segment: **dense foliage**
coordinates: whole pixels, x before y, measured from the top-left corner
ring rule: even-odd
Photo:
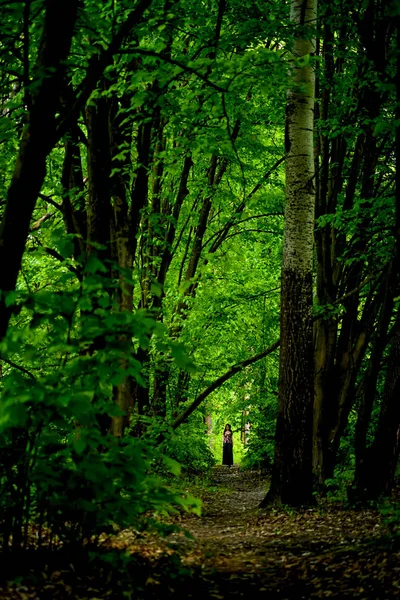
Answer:
[[[168,487],[158,475],[166,469],[178,474],[177,460],[189,475],[205,472],[220,457],[223,424],[232,422],[238,463],[269,469],[273,463],[278,390],[281,257],[285,202],[285,109],[290,69],[312,68],[316,74],[314,138],[316,222],[313,283],[314,299],[314,381],[313,470],[320,490],[339,468],[351,470],[351,493],[358,501],[390,492],[397,463],[400,416],[397,406],[399,336],[398,303],[399,176],[397,172],[399,104],[398,7],[395,1],[371,0],[363,4],[321,2],[318,20],[300,33],[316,38],[316,56],[294,57],[292,50],[299,33],[290,20],[288,3],[255,1],[89,0],[3,0],[1,5],[0,228],[0,534],[4,550],[27,546],[32,526],[43,544],[58,540],[84,544],[110,528],[144,524],[152,515],[179,507],[198,510],[197,501]],[[380,474],[382,460],[389,468]]]

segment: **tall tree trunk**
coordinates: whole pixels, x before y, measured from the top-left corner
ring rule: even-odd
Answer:
[[[35,91],[32,96],[28,125],[23,134],[11,184],[8,190],[6,206],[0,228],[0,340],[6,334],[12,310],[6,303],[4,294],[15,289],[32,215],[46,172],[46,159],[55,142],[56,126],[56,114],[59,109],[59,99],[63,82],[64,71],[63,63],[68,56],[76,20],[78,5],[78,0],[49,0],[46,4],[46,12],[43,32],[36,64],[35,74],[37,78]]]
[[[346,311],[339,323],[335,317],[316,322],[314,330],[315,336],[315,383],[313,465],[320,485],[333,476],[337,452],[355,396],[356,381],[380,308],[382,293],[378,293],[379,301],[374,297],[375,289],[368,296],[369,311],[360,307],[360,295],[352,293],[365,277],[365,271],[371,267],[361,261],[346,266],[346,262],[337,259],[345,257],[349,250],[353,253],[366,253],[370,242],[369,221],[366,217],[364,224],[359,226],[358,239],[348,242],[343,232],[330,225],[316,229],[317,280],[317,303],[321,305],[334,304],[338,295],[352,294],[344,304]],[[345,190],[342,211],[353,210],[356,199],[372,199],[378,194],[374,179],[380,151],[371,125],[360,122],[360,114],[369,114],[369,123],[375,123],[385,95],[375,89],[359,88],[359,78],[365,78],[365,64],[361,61],[357,69],[359,76],[350,95],[354,98],[354,107],[349,114],[355,129],[361,125],[353,147],[351,138],[347,140],[341,135],[333,140],[321,129],[321,137],[318,148],[320,152],[320,173],[317,204],[317,217],[335,212],[340,205],[340,193]],[[340,77],[348,38],[355,26],[344,19],[334,35],[332,8],[328,5],[322,18],[324,38],[323,53],[324,62],[321,119],[326,123],[333,108],[333,100],[329,96],[335,85],[334,78]],[[381,21],[375,25],[366,17],[374,3],[369,3],[368,11],[359,10],[359,20],[363,23],[361,40],[362,46],[373,45],[376,50],[371,59],[377,70],[382,71],[382,60],[387,42],[386,29],[380,30]],[[366,416],[374,394],[372,385],[367,385],[364,396],[370,399],[363,403]],[[360,321],[359,316],[361,309],[364,315]]]
[[[307,63],[303,66],[299,63],[293,65],[292,84],[288,92],[286,130],[286,197],[281,296],[281,345],[279,379],[279,394],[273,471],[270,490],[260,506],[272,503],[299,505],[312,502],[312,461],[313,385],[312,288],[315,187],[314,183],[313,122],[315,77],[313,67]],[[315,27],[317,15],[317,0],[291,0],[291,19],[297,27],[293,51],[295,61],[314,53],[314,44],[310,27]],[[308,28],[308,35],[303,34]]]
[[[316,475],[318,484],[323,485],[329,432],[331,426],[332,404],[327,397],[332,391],[332,382],[335,363],[334,359],[337,339],[337,319],[317,319],[314,325],[314,398],[313,421],[313,470]],[[335,211],[338,186],[332,183],[340,179],[332,173],[330,177],[330,163],[337,165],[344,162],[344,149],[342,144],[337,143],[330,147],[330,141],[327,135],[322,134],[317,138],[316,171],[316,218]],[[337,285],[334,275],[335,254],[332,247],[331,225],[316,229],[315,236],[316,266],[316,299],[317,305],[333,304],[336,299]],[[328,119],[328,114],[333,84],[334,67],[333,44],[334,37],[331,25],[332,12],[331,7],[327,5],[323,22],[323,36],[322,55],[325,69],[323,75],[327,83],[319,90],[319,76],[317,82],[316,96],[322,96],[321,105],[315,104],[316,116],[324,122]]]
[[[393,300],[395,293],[396,275],[393,262],[392,260],[388,267],[388,273],[382,282],[383,292],[383,300],[378,321],[376,327],[374,343],[373,343],[367,371],[364,377],[363,389],[355,431],[355,454],[356,458],[355,477],[354,485],[357,487],[362,486],[362,480],[364,479],[365,461],[366,455],[368,451],[368,430],[370,425],[374,403],[376,396],[379,376],[382,366],[383,355],[388,341],[388,331],[392,317],[393,305]]]
[[[130,228],[132,233],[131,242],[131,248],[132,256],[135,257],[137,244],[136,235],[140,222],[142,209],[147,207],[149,190],[149,167],[151,163],[151,145],[152,121],[149,117],[146,122],[141,122],[138,127],[136,144],[138,156],[137,162],[138,166],[134,180],[132,184],[131,195]],[[142,373],[144,382],[144,386],[137,382],[133,382],[132,387],[133,398],[137,408],[139,415],[145,415],[149,409],[149,382],[148,375],[150,358],[148,349],[139,348],[136,355],[136,359],[142,364]],[[140,435],[143,425],[139,424],[136,429],[137,434]],[[142,278],[141,285],[143,290],[144,283]],[[143,298],[146,294],[142,291]]]
[[[173,208],[171,208],[167,199],[163,212],[164,215],[171,214],[172,218],[165,234],[164,247],[161,253],[161,263],[157,272],[157,281],[163,290],[167,275],[173,256],[173,244],[175,240],[177,226],[181,210],[183,203],[189,192],[188,185],[188,180],[191,168],[193,164],[191,155],[185,157],[182,170],[176,199]],[[167,390],[170,374],[170,361],[161,356],[158,364],[155,365],[153,376],[153,396],[151,401],[153,414],[159,416],[166,417]],[[153,307],[161,310],[163,297],[163,292],[159,296],[153,296]]]
[[[109,100],[100,97],[95,103],[88,106],[86,110],[86,121],[88,132],[88,188],[87,231],[88,243],[87,250],[88,254],[97,254],[100,259],[106,260],[111,258],[111,231],[110,227],[111,221],[110,181],[111,165],[109,125]]]
[[[111,170],[109,124],[109,100],[103,97],[99,97],[94,104],[90,104],[86,110],[86,122],[88,135],[87,162],[88,185],[87,222],[87,252],[88,260],[93,256],[98,257],[107,267],[105,271],[98,274],[105,289],[110,295],[111,271],[111,227],[110,176]],[[90,340],[89,354],[106,346],[105,334],[101,332]],[[97,418],[100,429],[104,435],[110,430],[111,418],[106,412],[98,412]],[[93,317],[98,306],[96,298],[93,298],[93,305],[88,311]],[[82,314],[82,323],[85,318]]]
[[[390,348],[385,382],[379,419],[372,445],[363,451],[362,462],[357,471],[354,487],[348,489],[349,501],[357,501],[376,500],[379,496],[390,494],[393,486],[395,472],[398,460],[400,447],[400,405],[399,401],[400,387],[400,328],[398,322],[395,326],[396,330]]]
[[[137,233],[131,231],[127,198],[128,180],[128,175],[131,164],[130,149],[132,132],[130,127],[124,126],[125,113],[118,111],[118,101],[113,99],[110,115],[111,153],[113,172],[111,179],[111,192],[113,203],[112,228],[112,256],[118,267],[119,288],[117,292],[119,311],[133,313],[133,286],[131,282],[131,276],[133,264],[132,245],[132,239]],[[134,382],[131,376],[126,374],[122,382],[115,386],[113,390],[114,401],[123,414],[111,418],[111,431],[114,436],[122,437],[129,422],[129,418],[133,408],[133,401],[132,390],[134,386]],[[122,356],[120,360],[120,367],[122,371],[127,371],[134,351],[131,335],[124,333],[119,336],[120,351]],[[120,100],[126,109],[129,105],[129,99],[125,97]]]
[[[74,255],[76,259],[82,259],[86,251],[86,214],[85,210],[75,206],[72,200],[73,196],[83,192],[84,185],[79,145],[72,131],[70,131],[70,138],[65,143],[65,152],[61,180],[63,192],[62,201],[62,210],[65,227],[68,234],[74,234]]]
[[[388,336],[387,332],[393,309],[394,297],[398,292],[397,287],[400,268],[400,128],[398,124],[400,117],[400,16],[395,18],[396,30],[397,62],[395,75],[396,97],[397,102],[395,112],[397,125],[395,137],[396,157],[396,173],[395,177],[396,191],[394,242],[395,240],[393,258],[388,267],[380,318],[375,346],[371,355],[371,365],[366,378],[364,400],[361,406],[358,424],[358,439],[356,439],[357,460],[354,485],[348,489],[349,499],[359,501],[374,500],[383,494],[387,495],[391,492],[400,449],[400,405],[399,401],[400,385],[400,322],[398,317],[389,335],[392,339],[390,347],[384,389],[378,423],[372,444],[367,448],[367,432],[372,411],[372,405],[377,385],[378,372]],[[384,57],[380,63],[385,64]],[[378,65],[381,71],[383,66]]]

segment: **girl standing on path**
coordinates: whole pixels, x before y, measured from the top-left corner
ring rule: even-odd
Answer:
[[[226,424],[223,435],[223,459],[222,464],[230,467],[233,463],[233,443],[232,432],[230,424]]]

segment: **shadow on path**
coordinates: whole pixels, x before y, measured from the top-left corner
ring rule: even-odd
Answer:
[[[140,535],[132,530],[125,530],[105,541],[103,554],[82,562],[78,556],[46,557],[45,569],[35,553],[28,557],[24,579],[8,582],[0,591],[0,600],[158,600],[184,598],[195,600],[240,598],[278,600],[305,600],[316,598],[387,600],[400,597],[400,542],[377,510],[355,510],[345,508],[342,503],[321,501],[316,507],[300,510],[277,509],[259,510],[258,506],[268,487],[267,477],[259,472],[243,472],[236,466],[230,467],[218,466],[213,469],[212,484],[202,493],[203,507],[202,515],[182,514],[176,517],[176,524],[183,529],[162,539],[154,535]],[[8,573],[6,565],[2,565],[3,573]]]
[[[241,472],[239,468],[218,466],[214,469],[213,480],[216,489],[205,495],[202,517],[184,516],[180,523],[194,536],[190,541],[181,534],[172,534],[167,541],[180,555],[185,566],[198,569],[201,574],[192,590],[188,590],[187,597],[236,598],[300,599],[317,598],[355,598],[376,600],[400,597],[400,543],[390,533],[376,510],[359,510],[345,509],[342,504],[324,503],[310,509],[298,510],[271,509],[261,511],[257,508],[268,487],[268,481],[258,472]]]

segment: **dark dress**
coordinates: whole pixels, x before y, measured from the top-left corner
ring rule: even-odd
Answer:
[[[229,430],[224,433],[223,444],[223,459],[222,464],[230,466],[233,465],[233,451],[232,434]]]

